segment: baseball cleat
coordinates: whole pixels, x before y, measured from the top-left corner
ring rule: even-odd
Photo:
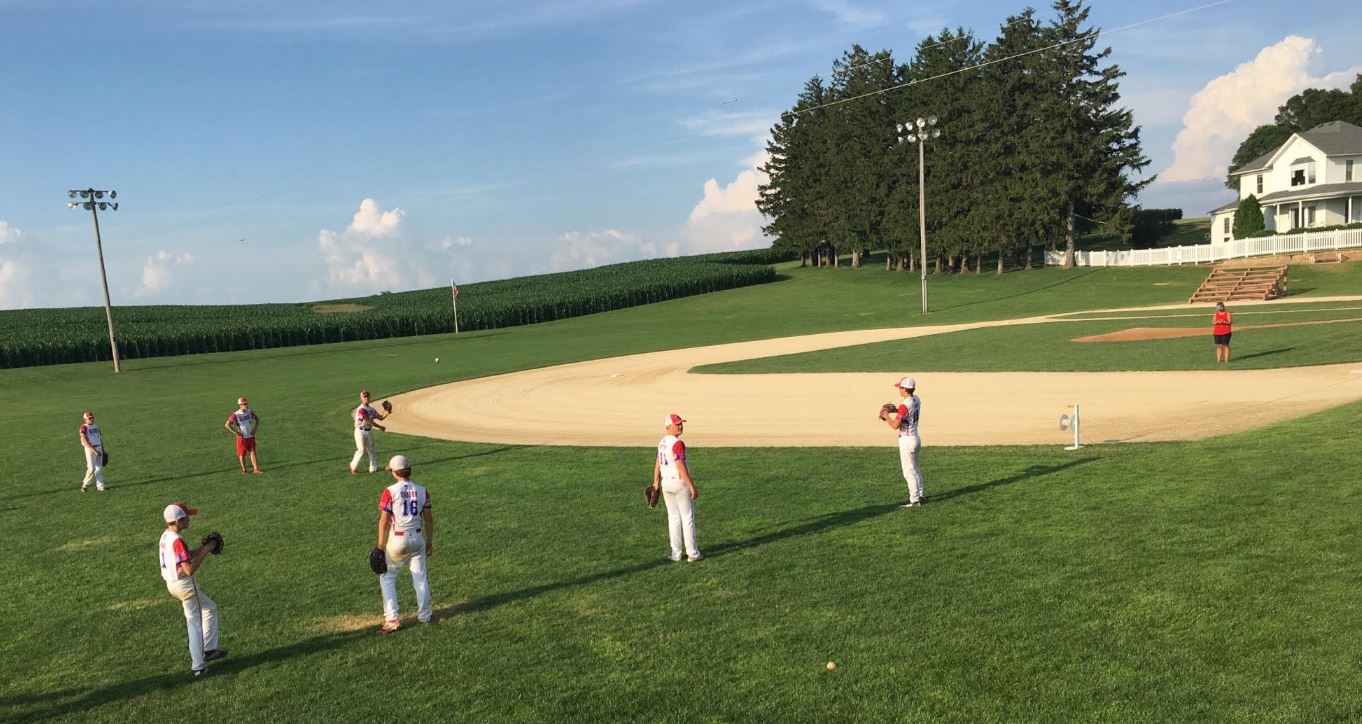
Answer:
[[[378,630],[378,633],[383,634],[391,633],[397,631],[401,626],[400,620],[390,620],[381,625]]]
[[[907,507],[913,508],[920,507],[922,505],[921,501],[911,501],[913,502],[909,503]]]
[[[704,560],[704,554],[698,554],[688,558],[688,562],[692,563]]]
[[[219,648],[221,649],[215,649],[205,652],[204,661],[207,662],[219,660],[225,658],[228,654],[228,650]]]
[[[350,469],[350,473],[353,477],[353,475],[358,475],[358,471],[356,469],[352,468]]]
[[[88,484],[83,484],[80,488],[81,492],[83,493],[88,492]]]
[[[196,679],[202,678],[207,672],[207,668],[197,669],[192,670],[192,676]]]
[[[106,491],[106,487],[104,486],[98,486],[96,491],[101,493]]]

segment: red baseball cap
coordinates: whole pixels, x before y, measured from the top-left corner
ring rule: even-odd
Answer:
[[[93,412],[89,411],[87,411],[83,413],[83,417],[94,417]]]
[[[239,405],[244,404],[248,404],[248,402],[247,398],[243,396],[238,398],[238,403]]]
[[[685,420],[677,414],[673,413],[668,415],[664,420],[664,428],[674,425],[679,425],[685,422]]]

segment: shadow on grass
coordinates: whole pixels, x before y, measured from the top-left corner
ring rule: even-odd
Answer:
[[[331,649],[372,634],[372,628],[361,631],[324,635],[303,640],[296,643],[242,656],[232,656],[210,667],[210,672],[203,682],[196,681],[187,670],[145,677],[134,681],[118,683],[96,689],[71,688],[57,691],[0,697],[0,717],[7,721],[36,721],[81,714],[101,706],[157,692],[195,685],[211,685],[213,678],[234,673],[258,665],[312,654]]]
[[[1056,282],[1013,294],[986,298],[959,304],[938,307],[933,311],[942,311],[967,307],[982,304],[986,304],[1028,295],[1063,285],[1072,283],[1086,276],[1097,273],[1098,269],[1094,268],[1089,270],[1072,274]]]
[[[1033,465],[1018,473],[1005,477],[985,482],[954,489],[938,494],[929,496],[929,501],[936,502],[980,492],[994,488],[1065,471],[1087,463],[1094,462],[1097,458],[1080,458],[1057,465]]]
[[[1270,350],[1245,355],[1241,355],[1233,357],[1233,361],[1239,361],[1289,352],[1294,350],[1294,347],[1286,347]]]
[[[234,480],[240,478],[256,476],[242,476],[235,467],[224,469],[220,467],[211,470],[163,476],[129,482],[109,481],[109,487],[111,491],[173,481],[180,481],[215,476],[223,476]],[[510,445],[477,452],[449,456],[427,460],[417,459],[416,465],[428,465],[480,457],[520,449],[529,446],[521,445]],[[268,480],[276,477],[271,474],[277,471],[301,467],[306,467],[339,460],[338,456],[269,466],[260,477]],[[3,500],[7,501],[42,496],[80,493],[74,486],[3,496]],[[426,446],[408,446],[402,450],[424,450]],[[0,508],[0,512],[18,509],[17,508]],[[340,477],[349,477],[346,472],[336,474]],[[87,495],[96,495],[99,493],[91,492]]]
[[[686,564],[658,558],[631,565],[531,587],[491,595],[466,602],[434,609],[434,619],[439,620],[460,614],[481,611],[563,589],[578,587],[635,574],[657,568]],[[748,539],[723,543],[703,548],[707,558],[715,558],[731,552],[760,546],[794,537],[823,531],[832,528],[849,525],[892,512],[898,507],[894,504],[880,504],[823,515],[808,522]]]

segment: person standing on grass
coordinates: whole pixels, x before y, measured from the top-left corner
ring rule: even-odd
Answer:
[[[1232,315],[1225,307],[1224,302],[1217,302],[1215,312],[1213,316],[1213,337],[1216,347],[1216,363],[1228,363],[1230,359],[1230,347]]]
[[[236,436],[236,449],[242,475],[247,473],[245,458],[248,452],[255,475],[262,473],[257,460],[255,434],[259,427],[260,421],[254,410],[250,410],[247,398],[241,396],[238,400],[239,409],[230,414],[224,426]]]
[[[350,465],[350,475],[357,475],[359,465],[367,454],[370,474],[377,472],[377,466],[372,437],[372,428],[376,427],[381,430],[387,429],[377,422],[385,419],[386,415],[375,409],[371,404],[370,392],[366,389],[360,392],[360,405],[352,411],[352,417],[354,424],[354,435],[356,450]]]
[[[378,630],[382,634],[392,633],[401,627],[396,586],[398,575],[404,566],[409,566],[418,604],[417,618],[421,623],[429,623],[433,615],[427,571],[427,558],[433,555],[434,528],[430,497],[426,489],[411,480],[411,465],[407,456],[398,454],[392,457],[385,469],[390,471],[395,482],[384,489],[379,502],[378,547],[386,551],[387,571],[380,575],[380,587],[383,600],[385,621]]]
[[[678,561],[682,559],[683,548],[689,562],[693,563],[704,559],[697,545],[694,501],[698,498],[698,491],[689,472],[685,444],[678,438],[683,434],[685,420],[676,414],[668,414],[664,420],[664,426],[667,433],[658,444],[653,475],[653,488],[661,491],[667,511],[670,547],[670,560]]]
[[[104,466],[104,450],[101,431],[94,421],[94,414],[87,410],[83,415],[84,424],[79,427],[78,433],[87,464],[87,471],[82,482],[81,491],[86,492],[92,481],[96,483],[98,492],[102,492],[106,490],[103,472]]]
[[[894,384],[900,395],[901,401],[896,411],[891,414],[883,410],[880,416],[890,428],[896,431],[902,472],[908,487],[908,499],[900,507],[909,508],[920,507],[925,501],[919,456],[922,442],[918,432],[918,425],[921,407],[920,398],[915,396],[916,383],[914,378],[906,376],[901,378]]]
[[[213,547],[206,544],[193,549],[187,547],[181,534],[190,528],[190,516],[196,515],[198,511],[181,503],[172,503],[162,511],[166,529],[162,534],[159,544],[160,571],[169,593],[181,602],[187,626],[192,675],[197,678],[206,674],[206,663],[227,657],[227,650],[218,648],[218,620],[216,603],[197,586],[196,573]]]

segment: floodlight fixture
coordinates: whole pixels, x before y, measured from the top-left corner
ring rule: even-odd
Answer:
[[[121,364],[113,324],[110,299],[103,253],[98,214],[98,210],[118,210],[120,204],[103,201],[106,194],[110,200],[117,197],[116,191],[89,188],[84,190],[68,190],[68,209],[82,208],[91,211],[96,238],[96,243],[102,281],[107,325],[114,373],[121,372]],[[77,197],[84,201],[76,201]]]
[[[921,117],[918,117],[915,122],[917,127],[921,128],[925,127],[926,123],[925,119]]]
[[[934,126],[938,123],[938,117],[934,115],[930,115],[927,120],[929,125]]]

